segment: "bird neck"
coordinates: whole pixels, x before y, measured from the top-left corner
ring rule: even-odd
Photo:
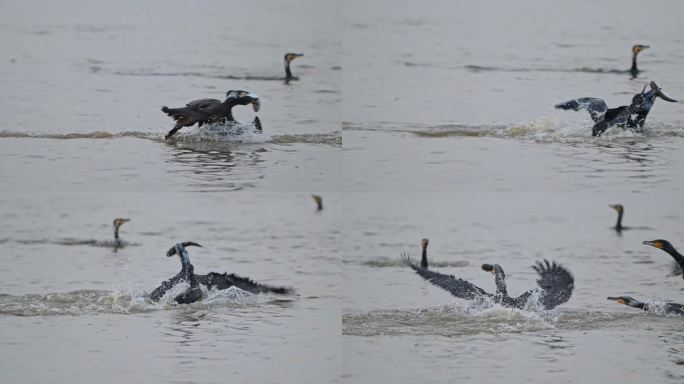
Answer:
[[[422,250],[421,267],[426,269],[428,268],[427,253],[427,245],[424,245]]]
[[[618,230],[620,230],[623,228],[622,225],[622,220],[624,211],[619,211],[618,214],[618,216],[615,228]]]
[[[671,247],[668,247],[663,250],[672,256],[680,267],[684,270],[684,256],[679,253],[675,248]]]
[[[285,61],[284,65],[285,69],[286,77],[287,79],[291,79],[293,76],[290,67],[290,62],[286,60]]]
[[[233,121],[234,119],[232,115],[232,109],[235,105],[233,101],[234,100],[226,99],[222,104],[223,111],[222,115],[225,119],[229,121]]]
[[[496,293],[506,297],[508,296],[505,282],[505,278],[503,274],[498,271],[496,271],[495,276],[495,281],[497,289]]]
[[[114,231],[114,235],[115,241],[119,242],[119,228],[117,227],[115,227]]]
[[[639,72],[638,71],[637,64],[637,57],[638,53],[634,52],[633,51],[632,61],[632,65],[630,71],[630,72],[635,73]]]

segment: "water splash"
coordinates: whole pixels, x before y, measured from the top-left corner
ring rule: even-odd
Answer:
[[[595,312],[555,309],[550,311],[538,310],[525,310],[503,307],[488,300],[484,299],[480,301],[469,301],[459,305],[424,309],[402,310],[384,310],[353,314],[343,314],[342,321],[344,335],[369,336],[436,335],[450,337],[470,336],[480,334],[491,334],[533,332],[561,329],[588,330],[608,326],[615,322],[631,318],[633,314],[617,312]]]
[[[342,147],[342,137],[339,131],[328,133],[317,133],[282,135],[274,135],[270,136],[257,131],[252,124],[246,125],[234,125],[230,126],[215,124],[209,124],[202,127],[177,134],[170,142],[178,144],[196,144],[200,143],[217,144],[321,144],[336,147]],[[68,140],[75,139],[103,139],[134,138],[162,142],[167,142],[164,138],[166,132],[152,132],[130,131],[115,133],[100,131],[77,133],[37,133],[8,131],[0,131],[0,138],[22,138]]]
[[[549,116],[542,116],[536,119],[518,124],[483,126],[453,125],[442,125],[415,129],[415,127],[406,129],[417,136],[426,138],[465,137],[486,137],[534,140],[540,142],[559,142],[570,143],[618,141],[639,140],[656,137],[684,137],[684,128],[660,123],[652,123],[642,130],[625,129],[618,127],[613,127],[607,130],[602,136],[597,138],[591,136],[591,122],[584,119],[566,122],[556,121]]]
[[[134,293],[127,290],[116,289],[112,291],[102,290],[80,290],[63,293],[33,294],[19,295],[0,294],[0,315],[23,316],[81,315],[95,313],[130,314],[147,312],[166,309],[193,307],[200,308],[222,306],[246,306],[267,303],[272,299],[267,295],[258,295],[233,287],[223,290],[207,290],[203,287],[203,300],[189,305],[179,305],[174,302],[174,298],[188,288],[188,284],[178,284],[156,303],[152,301],[143,293]]]

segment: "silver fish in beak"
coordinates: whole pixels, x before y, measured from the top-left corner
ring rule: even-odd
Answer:
[[[654,82],[656,81],[651,81],[650,84],[651,89],[656,92],[656,96],[657,96],[666,101],[671,102],[677,102],[677,100],[675,100],[669,97],[663,93],[661,88]]]

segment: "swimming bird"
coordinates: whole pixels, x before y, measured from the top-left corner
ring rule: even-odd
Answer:
[[[232,108],[237,105],[246,105],[251,104],[255,112],[258,112],[260,108],[260,100],[258,96],[250,92],[239,90],[232,90],[227,92],[226,98],[222,103],[220,100],[208,98],[195,100],[187,103],[185,107],[175,108],[162,107],[162,111],[171,117],[176,121],[174,128],[169,131],[165,137],[166,140],[172,136],[183,127],[196,125],[197,123],[200,128],[203,124],[212,123],[218,123],[235,121],[232,115]],[[258,130],[261,130],[261,125],[257,117],[254,123]]]
[[[653,81],[650,81],[650,90],[646,93],[646,85],[640,94],[639,93],[634,96],[630,105],[613,108],[608,108],[604,100],[598,98],[588,97],[583,97],[556,104],[554,108],[561,109],[578,111],[582,109],[587,110],[595,124],[592,128],[592,136],[599,136],[610,127],[615,126],[631,128],[642,128],[644,124],[645,120],[657,97],[669,102],[677,102],[663,93],[661,88]]]
[[[622,220],[624,213],[624,209],[623,205],[619,204],[615,204],[613,205],[609,205],[609,207],[613,208],[618,214],[617,222],[614,228],[617,232],[620,232],[625,229],[629,229],[629,227],[624,227],[622,224]]]
[[[119,236],[119,228],[125,223],[131,220],[127,218],[116,218],[113,220],[114,234],[114,245],[115,249],[120,247],[124,245]]]
[[[317,205],[317,209],[318,211],[322,211],[323,210],[322,197],[319,195],[317,195],[313,194],[312,197],[316,203]]]
[[[546,260],[538,263],[532,267],[540,276],[537,282],[540,288],[528,291],[515,298],[508,295],[505,283],[505,274],[501,266],[494,264],[483,264],[482,269],[494,274],[497,289],[496,294],[489,293],[471,283],[453,276],[440,273],[412,264],[408,255],[402,255],[405,263],[409,265],[414,271],[426,280],[435,285],[446,290],[456,297],[468,300],[479,298],[489,298],[499,303],[503,306],[523,309],[534,293],[538,293],[538,301],[544,309],[548,310],[568,301],[574,288],[574,278],[568,270],[554,262],[550,263]]]
[[[632,47],[632,63],[631,67],[629,71],[632,76],[632,78],[636,78],[639,73],[641,72],[637,67],[637,57],[639,53],[645,49],[649,48],[651,46],[645,45],[637,44]]]
[[[684,315],[684,305],[676,303],[665,303],[661,306],[652,306],[647,303],[642,302],[632,298],[628,296],[620,296],[616,297],[607,297],[608,300],[616,301],[621,304],[641,309],[648,312],[663,312],[666,314],[673,314]]]
[[[671,255],[675,261],[678,267],[674,269],[673,274],[677,275],[681,274],[684,269],[684,256],[679,253],[669,241],[661,239],[649,241],[643,241],[643,244],[649,245],[656,248],[660,249]],[[683,276],[684,279],[684,273]]]
[[[255,282],[249,278],[240,276],[233,274],[211,272],[206,275],[194,274],[194,266],[190,263],[189,254],[185,248],[191,246],[202,247],[196,242],[189,242],[178,243],[168,250],[167,257],[175,255],[179,255],[182,267],[180,272],[172,278],[165,281],[149,295],[152,300],[157,301],[176,285],[182,282],[187,282],[191,284],[190,288],[174,299],[178,304],[189,303],[202,299],[202,293],[200,285],[204,285],[209,289],[215,288],[221,290],[234,286],[248,292],[255,293],[264,293],[289,294],[293,292],[291,288],[272,286]]]
[[[191,286],[183,293],[177,296],[174,301],[179,304],[188,304],[202,299],[202,292],[199,286],[200,282],[198,278],[194,273],[194,267],[191,263],[189,257],[186,247],[193,246],[202,247],[201,245],[193,242],[176,243],[172,248],[167,251],[167,258],[177,254],[180,259],[182,268],[180,272],[172,278],[165,281],[150,294],[150,299],[157,301],[161,298],[171,289],[179,283],[186,282]]]
[[[421,268],[428,269],[427,250],[429,239],[427,238],[423,238],[421,241],[422,250],[421,263]]]
[[[297,58],[303,56],[303,54],[299,53],[286,53],[284,56],[284,61],[285,75],[286,73],[285,79],[286,81],[295,80],[299,80],[299,78],[292,75],[292,73],[290,67],[290,63]]]

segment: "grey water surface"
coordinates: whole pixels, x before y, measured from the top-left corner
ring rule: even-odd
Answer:
[[[242,2],[45,2],[3,2],[0,6],[0,80],[3,85],[0,130],[0,244],[3,248],[0,271],[0,378],[3,383],[227,383],[336,382],[341,372],[339,291],[340,281],[339,181],[336,174],[341,144],[339,117],[340,85],[338,23],[326,4],[300,2],[294,6],[274,1],[247,4]],[[229,89],[245,89],[261,96],[263,135],[249,130],[235,138],[193,128],[166,143],[162,137],[174,124],[160,109],[162,105],[179,106],[197,98],[222,98]],[[186,306],[173,305],[173,294],[153,304],[144,295],[180,270],[178,259],[165,257],[166,250],[178,241],[194,240],[206,248],[189,249],[196,273],[232,272],[269,284],[295,288],[293,296],[252,295],[236,290],[208,293],[202,302]],[[289,50],[306,54],[293,64],[293,73],[303,78],[300,82],[234,80],[225,76],[284,76],[283,54]],[[116,216],[132,219],[120,228],[126,247],[114,250],[111,222]],[[248,125],[256,114],[249,107],[235,108],[236,119]],[[328,206],[324,214],[317,212],[310,193],[322,194]]]
[[[657,304],[667,301],[684,302],[684,280],[671,276],[672,257],[640,242],[662,237],[683,248],[684,110],[682,103],[655,102],[643,133],[612,129],[600,138],[590,137],[591,121],[586,112],[554,111],[553,104],[583,95],[604,98],[609,106],[625,105],[652,79],[680,101],[684,96],[682,5],[674,2],[590,1],[555,2],[535,1],[497,2],[355,2],[349,4],[344,26],[344,48],[353,47],[355,54],[345,61],[343,115],[344,276],[342,328],[345,382],[600,383],[680,383],[684,378],[684,322],[681,317],[648,314],[606,300],[607,296],[628,295]],[[546,257],[561,263],[575,275],[575,292],[568,302],[551,311],[522,311],[467,303],[430,284],[400,263],[399,253],[408,251],[416,262],[420,256],[420,239],[430,238],[428,254],[436,270],[462,278],[494,293],[494,278],[480,269],[482,263],[500,263],[507,273],[508,291],[513,296],[537,286],[531,264]],[[638,43],[651,45],[639,56],[640,77],[630,80],[631,45]],[[625,225],[635,227],[619,235],[612,229],[617,215],[607,205],[617,203],[625,204]]]

